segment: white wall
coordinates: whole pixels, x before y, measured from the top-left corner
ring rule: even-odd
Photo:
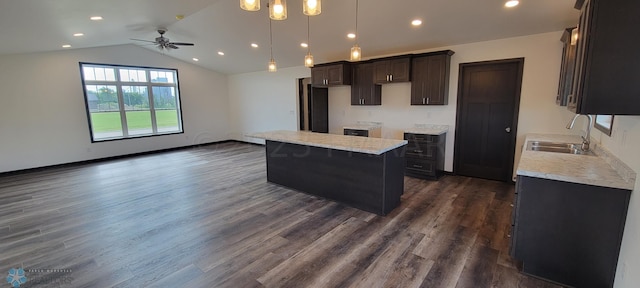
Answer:
[[[264,71],[229,76],[229,91],[231,134],[232,139],[256,143],[264,143],[263,140],[245,137],[245,135],[250,133],[274,130],[298,130],[298,104],[297,83],[299,78],[310,77],[310,69],[302,66],[293,68],[279,69],[274,73]]]
[[[616,278],[614,287],[622,288],[624,287],[628,288],[637,287],[640,282],[640,274],[636,272],[640,270],[640,194],[640,177],[635,177],[637,178],[634,191],[632,192],[629,207],[623,240],[617,268]],[[637,173],[640,172],[640,153],[638,150],[638,143],[640,143],[640,116],[615,116],[614,119],[611,138],[595,129],[592,132],[592,138],[619,158]]]
[[[8,55],[0,56],[0,131],[0,172],[10,171],[136,153],[228,139],[229,120],[228,116],[227,76],[132,45],[117,46],[42,53]],[[147,66],[178,69],[183,118],[184,134],[171,135],[95,143],[91,143],[79,68],[80,61],[113,64]]]
[[[452,56],[449,91],[449,104],[445,106],[410,106],[410,83],[387,84],[382,86],[382,106],[350,106],[350,87],[329,88],[329,107],[330,133],[342,134],[342,126],[360,121],[384,122],[383,137],[402,139],[403,130],[417,124],[444,124],[450,126],[446,146],[445,171],[452,171],[454,146],[459,64],[463,63],[525,57],[518,127],[517,131],[518,139],[517,148],[523,144],[525,134],[537,132],[568,134],[580,132],[577,125],[575,131],[567,131],[564,127],[572,116],[571,112],[555,104],[560,66],[562,47],[560,40],[562,32],[557,32],[438,48],[426,51],[413,51],[417,53],[450,49],[456,53]],[[519,159],[520,151],[519,147],[515,157]]]

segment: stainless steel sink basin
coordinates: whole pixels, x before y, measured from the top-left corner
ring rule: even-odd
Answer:
[[[585,151],[581,150],[581,145],[574,143],[551,142],[537,141],[530,141],[527,145],[527,150],[533,151],[537,151],[548,152],[569,154],[582,155],[594,155],[592,151]]]

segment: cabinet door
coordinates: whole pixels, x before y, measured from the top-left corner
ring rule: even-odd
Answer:
[[[576,113],[580,112],[578,108],[582,94],[582,88],[584,76],[584,71],[586,63],[586,48],[588,40],[589,22],[591,10],[591,0],[586,0],[581,10],[581,14],[578,27],[578,39],[576,55],[575,69],[571,92],[568,97],[567,106],[568,109]]]
[[[426,105],[446,105],[448,102],[448,59],[447,55],[436,55],[427,57],[427,66],[425,84],[426,90],[425,88]]]
[[[343,78],[344,74],[344,65],[334,65],[330,66],[326,66],[326,73],[327,81],[328,85],[342,85],[345,83],[345,79]]]
[[[427,57],[422,57],[413,59],[412,68],[413,79],[411,85],[411,105],[426,105],[426,92],[425,94],[426,87]]]
[[[410,68],[411,62],[410,58],[404,58],[402,59],[398,59],[390,61],[389,70],[391,77],[391,82],[406,82],[410,81]]]
[[[326,67],[313,67],[315,68],[311,68],[311,81],[313,86],[327,86],[326,79]]]
[[[373,82],[378,84],[387,83],[389,80],[389,63],[388,59],[383,61],[377,61],[373,63],[373,71],[374,69],[373,76]]]
[[[353,74],[354,83],[352,84],[351,105],[381,105],[381,87],[373,83],[374,63],[367,63],[365,64],[359,64],[354,67],[353,71],[354,75]]]
[[[572,43],[572,32],[574,28],[566,28],[561,39],[563,43],[563,55],[561,65],[561,69],[559,82],[557,95],[556,100],[556,104],[562,106],[566,106],[567,104],[568,97],[571,92],[573,80],[575,62],[576,60],[576,43]]]

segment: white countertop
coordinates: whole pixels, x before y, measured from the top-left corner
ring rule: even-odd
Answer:
[[[318,133],[303,131],[292,131],[278,130],[251,134],[246,136],[249,137],[282,142],[305,145],[348,151],[379,155],[399,147],[406,145],[408,142],[404,140],[374,138],[332,134]]]
[[[343,126],[343,129],[362,130],[367,130],[369,131],[377,129],[381,129],[381,126],[377,125],[358,124],[355,124],[351,125]]]
[[[448,132],[449,126],[447,125],[438,125],[420,124],[422,125],[417,125],[414,127],[407,129],[404,130],[404,133],[420,134],[433,135],[440,135],[444,134]]]
[[[526,144],[530,141],[543,141],[573,143],[582,143],[581,136],[571,135],[535,134],[528,134],[525,140],[525,144],[520,159],[517,170],[517,175],[527,176],[590,185],[633,190],[635,183],[635,172],[607,151],[600,147],[596,147],[592,150],[597,155],[578,155],[548,152],[526,150]]]

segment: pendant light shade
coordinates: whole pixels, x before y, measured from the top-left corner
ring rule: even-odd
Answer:
[[[359,44],[353,44],[355,45],[351,48],[350,59],[352,61],[360,61],[361,59],[361,48],[357,45]]]
[[[259,11],[260,9],[260,0],[240,0],[240,5],[241,9],[248,11]]]
[[[268,64],[268,72],[276,72],[277,70],[277,66],[275,60],[272,58],[271,58]]]
[[[274,20],[283,20],[287,19],[287,9],[286,0],[269,0],[269,17]]]
[[[314,59],[310,52],[305,57],[305,59],[304,66],[310,68],[314,66]]]
[[[321,14],[321,0],[303,0],[303,11],[304,15],[311,16],[315,16]]]

